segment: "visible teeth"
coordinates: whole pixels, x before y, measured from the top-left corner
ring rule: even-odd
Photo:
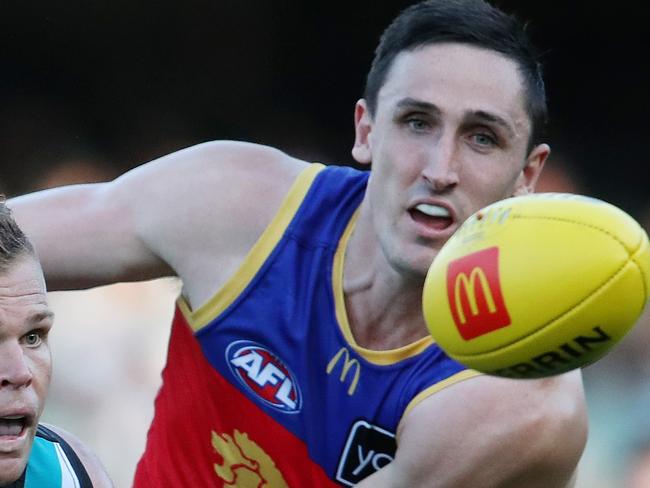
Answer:
[[[25,418],[21,416],[16,417],[18,418],[14,418],[6,417],[0,418],[0,436],[19,436],[23,430],[24,424],[21,420]]]
[[[427,204],[420,204],[415,207],[415,209],[427,215],[434,217],[450,217],[450,212],[445,208],[440,206]]]
[[[26,416],[22,415],[15,415],[13,416],[8,416],[0,417],[0,419],[7,420],[17,420],[22,419]]]

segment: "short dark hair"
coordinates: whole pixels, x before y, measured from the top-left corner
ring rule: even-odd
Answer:
[[[398,15],[382,34],[367,79],[364,95],[371,117],[376,113],[378,94],[397,55],[403,51],[408,51],[432,44],[450,42],[467,44],[491,50],[502,54],[516,63],[522,76],[524,84],[525,107],[531,122],[531,132],[528,145],[528,152],[541,141],[547,118],[547,105],[541,64],[537,52],[532,45],[526,32],[526,27],[513,16],[505,13],[482,0],[427,0],[408,7]]]
[[[20,228],[12,216],[11,211],[4,203],[4,197],[0,194],[0,271],[4,271],[18,258],[25,255],[35,256],[35,251],[30,241]]]

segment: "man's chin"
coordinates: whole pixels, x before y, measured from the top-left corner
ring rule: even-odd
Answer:
[[[404,253],[393,260],[393,266],[400,271],[402,275],[411,277],[417,282],[424,281],[431,264],[438,253],[441,246],[435,247],[418,243],[410,246]]]
[[[14,482],[20,478],[27,464],[29,449],[25,452],[17,453],[6,454],[4,453],[0,453],[0,487],[10,486]]]

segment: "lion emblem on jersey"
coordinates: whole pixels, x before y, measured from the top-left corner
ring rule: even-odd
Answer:
[[[214,449],[223,459],[223,464],[214,463],[215,472],[223,481],[225,486],[240,488],[288,488],[287,484],[271,457],[253,441],[249,439],[248,434],[235,430],[232,436],[226,433],[218,434],[212,430],[212,445]]]

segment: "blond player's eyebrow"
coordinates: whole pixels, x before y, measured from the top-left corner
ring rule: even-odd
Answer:
[[[42,322],[46,320],[53,320],[54,316],[53,312],[48,310],[43,312],[38,312],[30,316],[28,320],[32,323],[38,323]]]

